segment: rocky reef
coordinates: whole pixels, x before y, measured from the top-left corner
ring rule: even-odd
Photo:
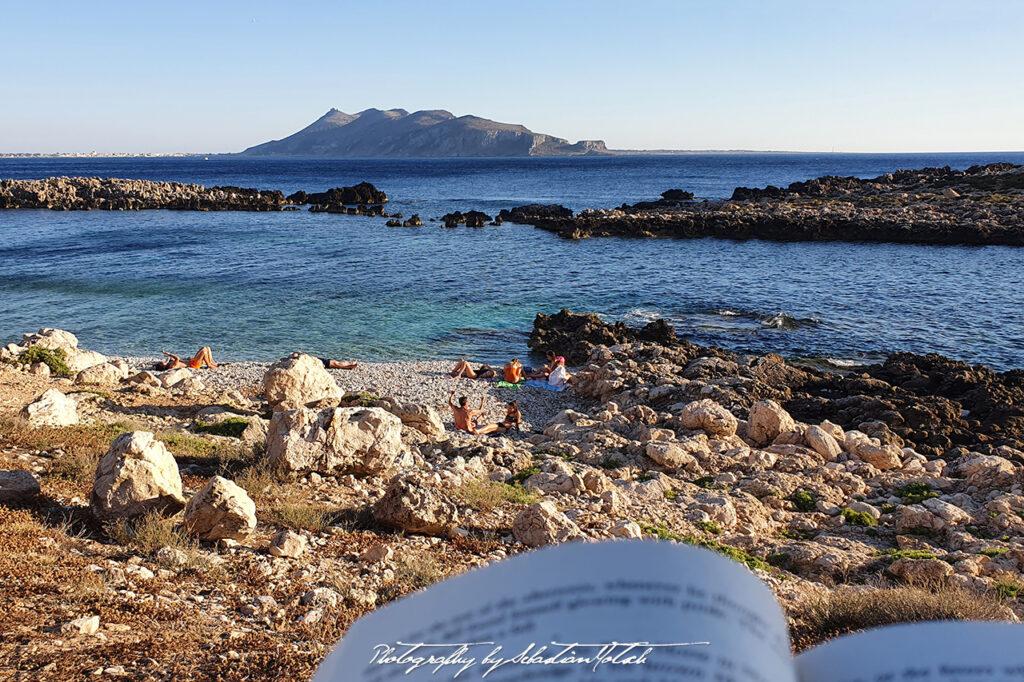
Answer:
[[[294,210],[298,206],[311,204],[310,211],[378,215],[383,215],[383,204],[389,200],[386,194],[366,181],[351,187],[340,187],[317,193],[296,192],[286,197],[280,190],[262,190],[229,186],[205,187],[201,185],[131,179],[71,177],[51,177],[39,180],[0,179],[0,208],[6,209],[99,210],[139,210],[154,209],[210,211],[271,211]]]
[[[501,212],[504,220],[529,224],[571,239],[605,236],[752,239],[783,241],[859,241],[933,244],[994,245],[1024,246],[1024,166],[1000,163],[954,171],[948,167],[900,171],[869,179],[829,176],[793,184],[784,189],[771,186],[762,189],[736,188],[730,200],[694,202],[681,190],[668,190],[660,200],[608,209],[584,210],[575,215],[562,207],[528,206]]]

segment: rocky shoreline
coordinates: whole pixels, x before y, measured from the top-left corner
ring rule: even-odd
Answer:
[[[643,202],[614,209],[583,210],[576,215],[561,206],[528,206],[501,213],[504,220],[532,225],[570,239],[614,236],[640,238],[646,237],[752,239],[779,241],[857,241],[955,245],[1024,245],[1024,166],[1000,163],[954,171],[949,168],[899,171],[867,180],[850,177],[827,176],[805,182],[797,182],[784,189],[770,186],[763,189],[737,188],[729,200],[697,202],[680,198],[689,195],[681,190],[668,190],[659,201]]]
[[[773,354],[753,356],[689,344],[661,319],[639,330],[564,311],[536,318],[530,346],[565,354],[575,366],[573,388],[562,394],[445,377],[446,363],[377,363],[329,373],[316,359],[297,353],[273,363],[232,363],[216,370],[155,372],[143,358],[106,358],[80,349],[72,333],[44,329],[4,348],[0,365],[0,532],[8,543],[0,557],[1,595],[8,606],[0,616],[0,671],[12,679],[56,679],[90,674],[150,679],[243,679],[256,675],[306,678],[354,618],[444,577],[550,543],[641,538],[699,545],[742,562],[769,585],[786,609],[797,649],[850,630],[904,620],[966,618],[1020,620],[1024,608],[1024,371],[998,372],[937,356],[893,355],[883,363],[841,373],[790,363]],[[488,419],[497,419],[503,399],[519,398],[526,422],[522,433],[487,437],[453,432],[446,400],[452,389],[472,396],[493,396]]]
[[[0,209],[101,210],[134,210],[269,211],[298,210],[299,206],[309,205],[309,211],[384,216],[383,205],[389,200],[386,194],[367,182],[349,187],[339,187],[316,193],[299,191],[286,196],[279,190],[263,190],[226,186],[205,187],[201,185],[131,179],[68,177],[51,177],[39,180],[0,179]]]

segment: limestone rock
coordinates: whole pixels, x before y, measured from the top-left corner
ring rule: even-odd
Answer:
[[[267,436],[267,456],[270,463],[291,471],[306,472],[312,471],[327,475],[339,473],[382,473],[399,465],[406,455],[401,439],[401,422],[398,417],[380,408],[329,408],[319,411],[303,409],[278,412],[272,417]]]
[[[953,567],[945,561],[934,559],[923,559],[901,558],[888,567],[891,573],[909,583],[928,584],[944,581],[954,573]]]
[[[518,514],[513,522],[513,534],[515,538],[527,546],[536,547],[564,542],[579,537],[582,533],[578,527],[550,501],[544,501],[532,505]]]
[[[152,372],[143,370],[128,378],[129,383],[157,388],[162,388],[163,385],[160,379]]]
[[[164,388],[173,388],[177,386],[187,379],[192,378],[193,374],[192,370],[183,367],[166,371],[160,374],[159,378]]]
[[[16,502],[32,498],[40,493],[40,483],[33,473],[23,470],[0,470],[0,503]]]
[[[41,362],[36,362],[29,365],[28,373],[32,375],[43,376],[50,376],[51,372],[49,366]]]
[[[307,545],[307,541],[305,537],[291,530],[284,530],[275,535],[271,541],[268,552],[273,556],[281,557],[298,558],[305,550]]]
[[[1007,459],[993,455],[978,455],[966,461],[960,465],[960,472],[969,485],[984,489],[993,488],[1006,488],[1014,484],[1017,477],[1017,467]]]
[[[76,402],[55,388],[51,388],[34,401],[21,410],[19,415],[20,419],[31,427],[50,426],[65,426],[79,424]]]
[[[332,589],[324,587],[318,587],[303,593],[300,598],[300,604],[307,606],[313,606],[331,609],[337,607],[342,600],[342,595]]]
[[[295,410],[325,399],[337,400],[342,397],[342,391],[333,378],[327,371],[320,360],[302,353],[294,353],[276,362],[268,369],[263,378],[261,391],[274,411]]]
[[[76,350],[78,346],[78,338],[73,334],[63,330],[51,328],[41,328],[37,334],[24,334],[20,345],[25,349],[36,346],[52,350],[62,349],[66,354],[70,354]]]
[[[395,476],[389,483],[384,496],[374,505],[372,512],[374,519],[382,524],[409,532],[430,535],[438,535],[449,531],[457,526],[459,522],[458,507],[442,491],[421,481],[416,474],[401,474]]]
[[[100,623],[100,617],[94,614],[93,616],[81,617],[68,622],[61,626],[61,632],[73,635],[94,635],[99,631]]]
[[[439,438],[444,436],[445,432],[444,424],[438,412],[432,407],[424,404],[414,403],[395,403],[386,409],[398,417],[403,424],[415,429],[433,438]]]
[[[884,445],[874,445],[869,444],[858,446],[855,453],[857,456],[881,470],[895,469],[901,467],[901,460],[902,450],[898,447],[892,444]]]
[[[362,553],[360,560],[367,563],[377,563],[390,560],[394,555],[394,550],[389,546],[382,544],[376,544]]]
[[[689,468],[697,466],[697,459],[678,443],[659,441],[651,441],[646,445],[645,454],[659,465],[668,469]]]
[[[118,436],[99,463],[90,502],[94,515],[101,520],[136,517],[153,510],[166,515],[171,515],[181,510],[185,503],[182,493],[182,484],[176,461],[163,443],[155,439],[153,432],[135,431]]]
[[[256,527],[256,506],[245,491],[233,482],[216,475],[197,493],[189,500],[184,513],[184,524],[188,531],[206,541],[216,541],[222,539],[244,540]]]
[[[97,365],[107,362],[108,358],[102,354],[95,351],[76,350],[68,353],[65,361],[71,372],[79,372]]]
[[[808,427],[804,433],[804,439],[808,446],[823,457],[827,461],[833,461],[841,454],[842,450],[835,438],[829,431],[820,426],[813,425]]]
[[[762,446],[767,445],[783,432],[796,430],[796,423],[786,410],[773,400],[763,400],[753,404],[750,409],[747,432],[748,437],[755,445]]]
[[[737,418],[727,409],[715,401],[708,399],[703,399],[686,405],[680,413],[678,417],[687,429],[701,429],[710,436],[715,437],[733,436],[736,432],[738,424]]]
[[[128,364],[124,361],[119,359],[95,365],[79,372],[75,379],[75,384],[115,384],[127,378],[129,369]]]
[[[638,539],[642,537],[642,530],[636,522],[628,520],[623,520],[614,524],[609,530],[610,534],[615,537],[634,539]]]

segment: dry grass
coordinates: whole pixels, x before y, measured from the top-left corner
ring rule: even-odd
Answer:
[[[498,507],[507,502],[526,505],[532,504],[539,501],[539,497],[532,492],[520,486],[488,481],[474,481],[454,488],[452,492],[469,506],[476,510],[485,511]]]
[[[118,519],[105,525],[105,530],[109,539],[120,545],[134,548],[143,554],[150,554],[164,547],[170,547],[188,552],[197,548],[197,543],[192,538],[176,530],[174,521],[155,512],[151,512],[137,519]]]
[[[271,506],[260,520],[276,526],[296,530],[323,531],[334,523],[337,512],[334,508],[323,505],[311,503],[293,503],[285,502]]]
[[[108,450],[111,443],[117,436],[127,432],[145,428],[132,421],[59,427],[44,427],[32,428],[15,419],[0,419],[0,436],[5,445],[43,451],[61,449],[68,455],[79,455],[98,456]]]
[[[1000,599],[986,595],[980,595],[956,586],[936,584],[894,587],[882,586],[867,591],[844,589],[833,590],[825,597],[806,602],[790,613],[792,620],[791,632],[794,649],[799,651],[840,635],[869,628],[898,623],[943,620],[1006,620],[1012,615]]]
[[[433,554],[423,551],[407,551],[396,557],[394,572],[394,578],[379,591],[382,601],[389,601],[429,586],[447,577],[448,572]]]

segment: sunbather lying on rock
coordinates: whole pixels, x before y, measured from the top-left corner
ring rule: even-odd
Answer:
[[[452,410],[456,429],[464,432],[481,435],[493,433],[501,428],[500,424],[493,423],[478,427],[475,420],[484,412],[485,397],[481,397],[480,408],[476,410],[468,408],[468,400],[467,396],[461,396],[457,404],[452,400],[456,394],[453,389],[449,398],[449,405]]]
[[[481,379],[492,378],[496,376],[495,370],[486,364],[481,365],[478,369],[474,370],[465,359],[461,359],[449,374],[454,378],[458,378],[464,376],[471,379]]]
[[[166,360],[156,363],[156,369],[162,371],[187,367],[191,369],[200,369],[204,364],[212,369],[216,369],[218,365],[213,359],[210,347],[204,346],[186,363],[182,361],[180,357],[174,354],[165,351],[161,351],[162,355],[168,356]]]

